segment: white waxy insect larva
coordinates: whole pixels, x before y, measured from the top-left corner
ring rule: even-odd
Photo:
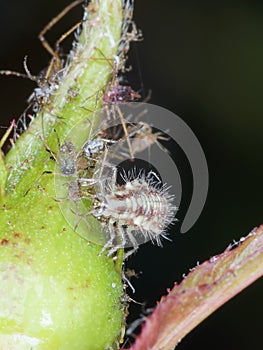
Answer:
[[[116,185],[115,180],[115,176],[113,176],[114,182],[110,185],[106,185],[106,187],[101,193],[97,194],[97,201],[94,205],[93,215],[101,220],[108,231],[109,239],[103,248],[102,252],[109,247],[108,255],[114,254],[119,248],[130,247],[134,248],[126,254],[126,257],[131,254],[138,248],[139,244],[149,240],[156,243],[161,246],[161,237],[166,238],[166,234],[165,229],[174,219],[177,208],[173,203],[174,196],[169,194],[166,186],[161,185],[159,178],[153,171],[146,176],[142,171],[135,179],[130,172],[122,178],[126,181],[124,185]],[[158,182],[153,180],[154,175]]]

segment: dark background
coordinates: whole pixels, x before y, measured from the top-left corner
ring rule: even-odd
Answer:
[[[134,283],[136,294],[130,296],[136,300],[147,302],[145,308],[151,307],[174,281],[180,281],[183,273],[187,273],[190,268],[224,250],[233,240],[237,240],[263,221],[261,193],[262,183],[262,120],[263,42],[263,1],[200,1],[196,0],[164,1],[136,0],[135,21],[144,34],[144,42],[134,46],[132,52],[134,72],[129,78],[134,89],[140,89],[143,81],[145,94],[152,89],[152,98],[150,102],[164,107],[178,114],[191,128],[198,138],[206,154],[210,176],[209,194],[203,213],[192,229],[185,235],[174,235],[173,242],[164,242],[164,249],[147,244],[141,247],[136,255],[129,260],[128,266],[144,273]],[[177,349],[229,349],[233,350],[262,349],[262,280],[257,282],[218,310],[183,340]],[[48,21],[70,2],[65,0],[48,1],[38,0],[0,1],[0,69],[11,69],[23,72],[22,64],[24,56],[28,54],[28,64],[33,75],[48,65],[49,56],[38,41],[37,34]],[[26,100],[35,85],[31,81],[10,77],[0,77],[0,90],[1,126],[9,125],[11,119],[19,116],[26,106]],[[75,10],[48,34],[51,43],[81,17],[80,8]],[[142,312],[142,307],[133,305],[131,320]]]

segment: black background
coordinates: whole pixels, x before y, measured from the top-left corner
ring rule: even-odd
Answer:
[[[146,302],[146,308],[151,307],[174,281],[179,281],[190,268],[224,250],[233,240],[237,240],[262,222],[262,133],[263,121],[262,117],[263,45],[263,3],[259,1],[188,1],[138,1],[135,5],[135,21],[144,34],[144,42],[133,46],[132,53],[133,74],[128,77],[134,89],[140,89],[143,81],[145,94],[152,89],[152,98],[150,102],[166,108],[178,114],[191,128],[198,138],[206,154],[210,176],[209,195],[203,212],[198,221],[186,235],[175,234],[172,242],[164,242],[163,249],[147,244],[142,246],[136,255],[129,260],[128,266],[142,272],[141,277],[133,282],[137,293],[131,296],[136,300]],[[178,349],[184,350],[193,349],[260,349],[262,341],[262,280],[257,282],[218,310],[200,325],[179,344]],[[49,56],[38,41],[37,34],[48,21],[70,2],[69,1],[13,0],[13,2],[0,1],[0,69],[10,69],[23,72],[22,62],[24,56],[28,54],[28,64],[33,75],[48,65]],[[0,77],[0,90],[1,126],[9,125],[10,120],[19,116],[26,106],[26,100],[34,86],[31,81],[10,77]],[[50,32],[48,38],[52,42],[82,16],[79,7]],[[133,319],[142,311],[140,306],[132,306]]]

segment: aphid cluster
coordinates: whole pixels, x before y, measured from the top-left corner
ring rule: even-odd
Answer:
[[[93,121],[86,121],[91,130],[85,134],[85,125],[75,127],[63,143],[59,144],[59,151],[56,155],[51,152],[56,162],[55,177],[56,196],[64,216],[77,232],[90,240],[103,246],[102,252],[107,250],[109,255],[113,254],[120,248],[131,248],[126,255],[130,255],[140,244],[150,240],[161,246],[161,238],[166,238],[166,228],[173,220],[177,209],[173,202],[174,196],[169,193],[169,188],[163,185],[157,173],[152,171],[147,174],[143,169],[137,173],[133,170],[121,173],[123,181],[121,185],[117,183],[117,176],[118,170],[116,160],[120,161],[129,158],[133,161],[137,153],[150,148],[153,143],[160,145],[159,140],[166,140],[160,132],[155,133],[150,125],[144,122],[131,122],[126,118],[120,106],[126,103],[137,101],[142,96],[127,85],[123,84],[123,73],[127,70],[126,66],[127,52],[132,41],[141,40],[142,36],[132,20],[133,1],[128,0],[124,2],[122,35],[119,45],[119,49],[112,65],[112,79],[105,88],[101,100],[102,109],[98,111],[101,121],[100,125],[96,131],[92,130]],[[68,6],[40,32],[39,38],[44,47],[52,56],[51,62],[47,69],[38,76],[34,76],[30,73],[25,59],[24,64],[25,74],[8,71],[0,71],[0,74],[13,75],[28,78],[36,82],[37,86],[28,101],[29,105],[14,127],[14,140],[25,130],[34,117],[44,105],[49,104],[51,96],[56,92],[68,67],[66,62],[61,58],[59,46],[64,39],[79,27],[81,23],[77,24],[58,39],[53,50],[43,35],[72,8],[83,1],[77,0]],[[110,62],[101,51],[99,59],[105,59]]]

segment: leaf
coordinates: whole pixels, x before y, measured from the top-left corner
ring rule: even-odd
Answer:
[[[226,302],[263,275],[263,224],[260,227],[253,231],[245,238],[241,238],[237,247],[229,247],[221,254],[214,257],[191,270],[191,271],[179,285],[175,284],[174,288],[165,295],[160,301],[152,314],[146,320],[141,333],[129,350],[172,350],[181,340],[188,333],[213,312]]]

